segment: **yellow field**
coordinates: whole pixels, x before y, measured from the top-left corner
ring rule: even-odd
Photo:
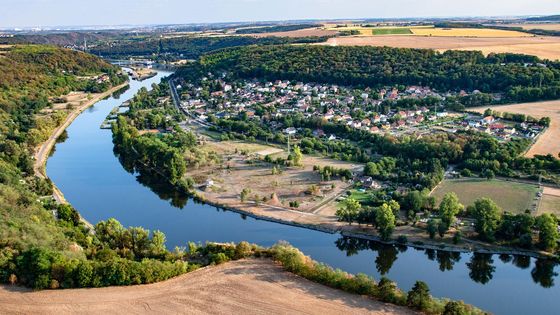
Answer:
[[[534,35],[526,33],[516,31],[489,29],[460,28],[410,28],[414,35],[421,36],[428,36],[451,37],[518,37],[529,37]]]
[[[498,26],[513,27],[520,27],[526,30],[536,29],[549,30],[560,31],[560,23],[549,23],[547,24],[510,24],[500,25]]]
[[[534,55],[545,59],[560,60],[560,37],[546,36],[524,37],[456,37],[434,36],[408,36],[396,35],[394,36],[352,36],[329,38],[326,43],[319,43],[316,45],[343,46],[384,46],[404,48],[414,48],[433,49],[441,51],[454,50],[477,50],[481,51],[485,54],[510,52],[511,53],[520,53]]]
[[[522,37],[530,37],[535,35],[522,32],[510,30],[486,29],[462,28],[436,28],[432,25],[420,26],[390,26],[368,27],[357,24],[346,24],[345,26],[339,27],[333,24],[325,24],[325,30],[336,31],[352,31],[356,30],[360,32],[360,34],[354,36],[368,36],[391,35],[433,36],[436,37],[473,37],[477,38]],[[399,29],[410,31],[412,34],[404,32],[398,32]],[[375,30],[380,30],[379,34],[375,35],[371,33]],[[391,32],[386,33],[382,30],[393,30],[396,32],[390,33]]]

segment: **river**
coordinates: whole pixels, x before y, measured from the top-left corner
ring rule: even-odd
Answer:
[[[416,280],[426,281],[434,296],[463,300],[495,314],[558,314],[560,310],[560,297],[559,278],[556,265],[524,256],[470,254],[416,249],[411,247],[400,247],[388,246],[341,237],[337,234],[331,234],[254,219],[229,211],[224,211],[208,205],[170,198],[173,194],[163,191],[156,192],[140,182],[136,175],[126,171],[114,154],[110,130],[104,130],[99,127],[112,108],[131,98],[140,87],[148,87],[170,73],[160,71],[157,76],[141,82],[131,81],[129,89],[120,95],[101,101],[82,113],[67,130],[68,139],[56,145],[55,151],[47,162],[47,174],[64,194],[67,200],[92,224],[113,217],[126,226],[141,226],[151,230],[161,230],[166,234],[168,247],[185,246],[187,241],[202,242],[208,241],[227,242],[244,240],[266,246],[285,240],[317,260],[352,273],[365,273],[379,280],[382,274],[397,282],[400,288],[409,290]]]

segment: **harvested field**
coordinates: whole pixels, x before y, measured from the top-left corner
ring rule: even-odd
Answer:
[[[309,281],[285,271],[279,266],[267,259],[252,259],[232,262],[217,266],[206,268],[160,283],[139,286],[35,291],[18,287],[0,286],[0,307],[2,314],[117,314],[128,313],[137,314],[144,313],[167,314],[293,314],[414,314],[409,310],[333,289]]]
[[[395,36],[365,36],[343,37],[330,38],[326,43],[320,43],[321,45],[342,46],[384,46],[406,48],[416,48],[433,49],[441,51],[450,50],[479,50],[486,54],[493,52],[498,53],[508,52],[529,54],[548,59],[560,59],[560,37],[541,36],[527,37],[478,38],[470,37],[442,37],[394,35]]]
[[[551,122],[550,126],[545,133],[540,136],[535,143],[526,154],[526,156],[531,157],[535,155],[542,155],[551,154],[556,157],[557,157],[560,152],[560,100],[550,101],[497,106],[489,107],[492,109],[499,112],[519,113],[529,115],[536,118],[547,117],[551,117]],[[481,112],[483,112],[488,106],[469,109]]]
[[[330,30],[318,28],[310,28],[308,29],[304,29],[292,31],[280,32],[263,33],[255,34],[247,34],[248,36],[261,37],[269,37],[273,36],[276,37],[295,37],[293,38],[302,37],[311,37],[318,36],[316,37],[329,36],[333,36],[338,34],[338,32],[334,30]]]
[[[498,180],[493,180],[466,178],[468,179],[445,180],[434,190],[433,194],[437,199],[439,203],[445,194],[449,192],[455,192],[459,198],[460,202],[465,206],[472,205],[476,199],[484,197],[490,198],[505,211],[516,213],[521,213],[528,209],[533,209],[533,206],[536,205],[536,194],[538,191],[538,186],[528,184]]]
[[[509,27],[520,27],[526,30],[537,29],[547,30],[560,31],[560,23],[545,23],[541,24],[501,24],[496,26]]]
[[[506,37],[524,37],[533,36],[532,34],[516,31],[505,30],[489,29],[463,28],[411,28],[412,33],[419,36],[454,37],[472,37],[483,38]]]

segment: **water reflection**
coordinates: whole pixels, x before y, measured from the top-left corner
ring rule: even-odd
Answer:
[[[469,275],[472,280],[478,283],[486,284],[493,278],[493,274],[495,271],[495,266],[493,266],[493,259],[491,254],[481,253],[475,253],[471,256],[471,260],[466,264],[469,270]]]
[[[443,272],[445,271],[449,271],[453,270],[455,263],[460,261],[461,259],[461,254],[458,252],[451,252],[447,251],[439,250],[436,253],[436,258],[439,265],[439,270]]]
[[[556,263],[550,260],[541,259],[537,259],[535,263],[535,267],[532,269],[531,274],[533,281],[538,284],[545,288],[550,288],[554,286],[554,278],[559,275],[554,270]]]

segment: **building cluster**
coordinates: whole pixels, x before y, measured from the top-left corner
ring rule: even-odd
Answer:
[[[543,129],[535,124],[523,124],[519,126],[488,117],[447,113],[439,104],[445,97],[469,95],[465,92],[440,94],[427,87],[409,86],[401,90],[394,88],[384,88],[379,90],[365,89],[356,89],[329,84],[306,83],[282,80],[270,82],[238,80],[232,81],[204,78],[200,85],[187,84],[176,86],[183,96],[181,105],[184,109],[201,120],[206,120],[211,114],[217,118],[227,118],[236,117],[241,114],[246,115],[247,119],[261,119],[264,115],[277,118],[287,115],[298,113],[307,118],[321,118],[328,121],[346,125],[352,128],[374,133],[398,135],[407,134],[420,134],[434,132],[456,132],[460,130],[477,130],[491,134],[504,141],[514,136],[533,138]],[[438,101],[432,106],[410,106],[414,109],[402,110],[391,108],[392,102],[383,102],[387,100],[397,101],[405,99],[420,100],[429,97]],[[321,130],[315,130],[314,135],[320,137],[325,135]]]

